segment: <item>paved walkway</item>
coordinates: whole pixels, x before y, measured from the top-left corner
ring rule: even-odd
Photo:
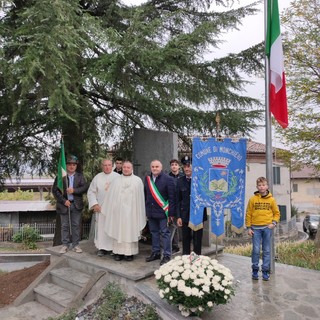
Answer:
[[[231,320],[235,319],[242,320],[305,320],[320,319],[320,272],[276,263],[275,268],[275,272],[271,276],[270,281],[264,282],[261,278],[257,281],[251,279],[251,259],[247,257],[243,257],[229,254],[223,254],[218,258],[219,262],[231,269],[233,275],[235,279],[236,287],[235,295],[227,305],[219,305],[211,313],[205,314],[202,318],[208,320]]]
[[[236,288],[235,295],[227,305],[220,305],[214,308],[212,312],[203,314],[202,319],[208,320],[307,320],[320,319],[320,272],[276,263],[275,268],[275,273],[271,275],[270,281],[266,282],[261,280],[255,281],[251,279],[251,265],[250,258],[227,254],[218,254],[218,261],[230,269],[235,279]],[[146,264],[144,261],[145,257],[150,253],[150,247],[143,246],[138,257],[133,262],[116,262],[109,256],[105,258],[98,258],[96,255],[96,250],[92,244],[87,242],[80,246],[84,249],[84,254],[78,254],[71,252],[67,254],[82,260],[85,263],[94,264],[98,264],[102,267],[116,269],[119,274],[126,272],[133,279],[138,279],[144,275],[152,275],[153,271],[159,267],[159,261]],[[165,303],[165,307],[170,310],[175,307],[168,305],[158,297],[155,281],[145,280],[155,293],[153,302],[160,305]],[[10,307],[5,310],[0,308],[0,319],[21,319],[14,317],[10,317]],[[55,247],[48,250],[54,255],[54,251],[58,251],[60,247]],[[215,256],[211,250],[211,257]],[[10,318],[2,318],[5,315]],[[25,318],[22,315],[21,320]]]

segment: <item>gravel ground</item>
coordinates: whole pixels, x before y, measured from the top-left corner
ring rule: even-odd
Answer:
[[[122,305],[120,310],[116,318],[111,319],[124,320],[138,320],[143,319],[147,309],[147,305],[142,302],[135,297],[127,297],[125,301]],[[100,306],[105,302],[105,298],[101,297],[94,303],[88,306],[83,310],[77,314],[77,318],[74,320],[100,320],[99,316],[97,315],[97,311]],[[161,320],[159,315],[157,319]],[[106,319],[108,318],[103,318]],[[155,319],[157,318],[152,318]]]

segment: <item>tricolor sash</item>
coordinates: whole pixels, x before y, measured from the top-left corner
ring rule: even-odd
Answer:
[[[156,186],[154,182],[149,175],[148,177],[147,175],[147,180],[148,186],[151,192],[152,196],[157,203],[165,212],[166,217],[168,218],[169,204],[168,200],[164,200],[162,196]]]

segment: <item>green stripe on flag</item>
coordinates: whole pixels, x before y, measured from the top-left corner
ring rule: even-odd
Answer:
[[[267,19],[267,26],[266,47],[266,55],[270,57],[271,48],[273,44],[280,35],[280,20],[279,15],[278,0],[268,0]]]
[[[63,139],[61,139],[60,146],[60,153],[58,167],[57,186],[63,194],[64,191],[63,180],[63,179],[67,174],[66,167],[66,163],[64,147]]]

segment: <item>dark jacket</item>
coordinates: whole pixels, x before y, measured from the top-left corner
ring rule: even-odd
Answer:
[[[156,179],[155,184],[158,190],[162,196],[164,200],[169,200],[169,216],[174,217],[176,212],[176,200],[174,179],[165,173],[161,172],[159,176]],[[150,190],[149,185],[148,187],[147,177],[145,177],[144,186],[145,197],[146,213],[147,217],[150,218],[161,219],[166,218],[165,211],[161,208],[153,197]],[[149,176],[152,178],[151,173]]]
[[[73,185],[74,191],[73,195],[74,197],[74,203],[75,207],[79,210],[82,210],[84,206],[83,199],[83,194],[87,191],[88,187],[88,185],[82,173],[80,173],[76,172],[74,178],[74,187]],[[54,196],[57,201],[56,207],[57,213],[66,214],[68,211],[68,209],[64,204],[68,198],[66,191],[67,187],[66,178],[63,179],[64,190],[64,194],[63,195],[57,186],[57,177],[56,177],[52,188],[52,192]]]
[[[176,191],[177,193],[177,215],[176,213],[177,218],[181,218],[183,222],[188,223],[190,218],[190,209],[191,187],[191,179],[188,180],[186,176],[185,176],[178,178]],[[206,208],[204,208],[203,221],[207,221],[207,217]]]

